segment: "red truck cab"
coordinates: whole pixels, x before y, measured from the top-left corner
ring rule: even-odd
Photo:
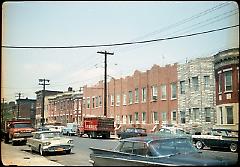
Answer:
[[[5,135],[5,143],[9,143],[9,141],[12,141],[13,146],[16,142],[22,142],[26,143],[27,139],[28,138],[33,136],[32,133],[33,132],[36,130],[32,127],[31,120],[11,120],[6,122]]]

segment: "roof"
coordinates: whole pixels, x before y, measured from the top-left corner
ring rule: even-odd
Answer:
[[[187,136],[181,136],[171,135],[157,136],[153,136],[155,135],[151,136],[137,137],[126,138],[124,139],[121,139],[121,141],[125,141],[138,142],[142,142],[147,143],[157,140],[161,140],[176,139],[189,139],[189,137]]]

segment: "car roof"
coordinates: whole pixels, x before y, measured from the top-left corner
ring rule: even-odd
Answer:
[[[176,139],[189,139],[189,137],[187,136],[183,136],[169,135],[166,135],[162,136],[148,136],[138,137],[134,137],[122,139],[119,141],[123,141],[138,142],[149,143],[153,141],[159,140],[163,140]]]
[[[60,132],[58,131],[52,131],[48,130],[45,130],[41,131],[37,131],[32,133],[55,133],[53,132],[58,133]]]

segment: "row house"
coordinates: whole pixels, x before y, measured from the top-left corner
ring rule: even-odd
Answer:
[[[69,86],[68,91],[56,94],[56,95],[46,97],[48,102],[46,105],[47,107],[47,114],[48,118],[47,123],[49,124],[56,123],[60,123],[64,125],[66,125],[66,123],[73,122],[79,123],[79,121],[81,117],[81,105],[82,93],[78,91],[73,91],[71,87],[70,88]]]
[[[208,131],[216,123],[215,100],[215,83],[214,70],[213,57],[198,58],[190,61],[184,64],[179,64],[177,69],[178,81],[178,104],[179,126],[180,126],[191,133],[201,132]]]
[[[172,65],[166,65],[165,67],[161,67],[157,65],[155,65],[149,70],[145,72],[135,71],[133,75],[118,79],[111,77],[111,79],[108,83],[107,89],[108,93],[107,110],[107,117],[111,117],[115,118],[115,127],[118,129],[124,129],[128,127],[141,127],[146,128],[148,132],[158,129],[161,125],[170,124],[177,124],[177,64]],[[103,110],[104,96],[103,82],[101,81],[95,85],[90,87],[84,86],[83,91],[84,106],[83,115],[86,116],[104,116]]]
[[[220,128],[224,128],[238,130],[239,128],[239,48],[232,48],[234,49],[230,49],[217,53],[214,57],[215,76],[216,84],[216,103],[217,121],[216,126]]]
[[[42,90],[35,92],[36,94],[36,109],[35,122],[35,126],[38,127],[41,125],[42,116],[42,112],[43,96],[43,90]],[[55,95],[63,92],[61,91],[57,91],[45,90],[45,93],[44,104],[47,104],[48,102],[47,98],[46,97],[48,96]],[[47,107],[47,105],[44,105],[44,122],[47,122],[48,117],[46,116],[48,112]]]

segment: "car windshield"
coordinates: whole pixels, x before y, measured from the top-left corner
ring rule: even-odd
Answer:
[[[42,133],[41,136],[42,139],[51,138],[60,137],[61,136],[60,133],[56,132],[50,132],[48,133]]]
[[[14,123],[14,128],[32,128],[32,125],[28,123],[16,123],[15,125]]]
[[[186,138],[179,139],[177,138],[173,138],[171,139],[158,140],[152,141],[149,145],[149,146],[152,151],[154,156],[162,156],[171,155],[180,154],[178,153],[184,154],[192,152],[197,152],[197,149],[194,147],[193,146],[190,140]]]

